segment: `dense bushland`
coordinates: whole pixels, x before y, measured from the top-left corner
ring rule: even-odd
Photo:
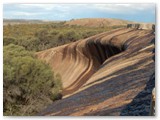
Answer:
[[[68,43],[73,42],[80,39],[83,39],[96,34],[118,28],[123,26],[104,27],[93,28],[91,27],[86,27],[71,25],[73,26],[64,25],[64,22],[60,22],[62,23],[57,23],[39,24],[26,24],[12,25],[8,25],[4,26],[4,45],[7,45],[11,43],[25,47],[28,50],[35,51],[39,51],[54,47],[62,45]]]

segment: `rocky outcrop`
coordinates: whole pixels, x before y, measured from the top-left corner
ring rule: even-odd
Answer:
[[[141,106],[141,102],[146,99],[147,106],[150,102],[148,98],[151,94],[150,90],[154,87],[154,83],[150,78],[154,72],[154,61],[153,59],[154,53],[152,52],[154,48],[154,43],[152,42],[155,37],[153,30],[146,30],[132,29],[122,28],[124,29],[119,29],[108,32],[106,32],[90,37],[86,39],[82,40],[55,48],[50,49],[43,51],[37,53],[38,58],[43,60],[50,64],[54,72],[58,73],[62,76],[63,90],[63,99],[55,102],[46,109],[39,113],[38,115],[69,115],[74,116],[87,115],[130,115],[125,111],[133,109],[128,109],[128,106],[133,103],[137,103],[137,101],[141,101],[136,106],[140,106],[141,111],[146,110],[150,110],[150,107]],[[151,81],[152,85],[148,86]],[[137,114],[140,115],[145,115],[143,114]]]
[[[153,24],[146,23],[142,23],[140,24],[136,23],[134,24],[128,24],[127,27],[128,28],[143,29],[146,30],[151,30],[155,31],[155,25]]]

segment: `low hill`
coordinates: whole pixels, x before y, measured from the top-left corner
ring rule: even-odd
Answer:
[[[81,26],[94,27],[98,27],[113,26],[125,26],[130,23],[134,23],[133,22],[124,20],[117,19],[105,18],[84,18],[82,19],[77,19],[68,21],[64,24],[69,25],[76,25]]]

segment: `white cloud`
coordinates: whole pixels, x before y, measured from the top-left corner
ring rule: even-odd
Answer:
[[[34,8],[47,10],[51,10],[56,6],[53,4],[19,4],[18,7],[21,8],[32,8],[30,9]]]
[[[33,9],[34,8],[41,9],[45,9],[43,10],[49,11],[57,9],[61,11],[65,11],[69,9],[69,6],[66,4],[19,4],[18,6],[21,8]]]
[[[34,10],[39,11],[37,10],[43,11],[47,13],[48,10],[48,12],[51,11],[58,11],[60,15],[61,14],[65,14],[75,10],[77,10],[78,7],[80,11],[81,9],[85,8],[89,10],[94,9],[106,12],[115,13],[127,14],[132,13],[137,13],[138,11],[142,11],[150,9],[151,10],[154,12],[155,12],[155,4],[17,4],[18,7],[24,10],[25,10],[29,9],[34,11]]]
[[[33,13],[27,12],[22,12],[18,11],[16,12],[12,12],[8,13],[11,14],[13,16],[36,16],[46,14],[44,13],[37,13],[31,12]]]
[[[34,13],[22,12],[17,12],[13,13],[13,15],[20,16],[24,15],[25,16],[31,16],[36,14]]]
[[[25,18],[50,19],[64,19],[77,18],[85,16],[92,16],[92,14],[94,18],[94,11],[96,17],[97,13],[103,13],[106,18],[107,14],[109,17],[116,14],[122,15],[136,15],[134,16],[147,12],[145,11],[149,12],[149,15],[155,15],[155,4],[16,4],[12,5],[10,4],[6,5],[8,4],[4,5],[4,17],[10,17],[12,16],[16,18],[21,17],[21,18],[25,17]],[[86,11],[86,15],[85,13]]]
[[[155,8],[155,4],[91,4],[93,5],[89,7],[91,7],[95,8],[95,9],[104,11],[111,12],[123,13],[123,14],[131,12],[132,13],[136,13],[138,11],[148,10],[149,9],[154,10]]]

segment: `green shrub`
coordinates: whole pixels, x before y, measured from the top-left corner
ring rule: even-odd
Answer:
[[[53,94],[51,94],[51,99],[53,100],[57,100],[62,98],[61,92],[62,88],[61,77],[58,73],[55,77],[56,78],[54,82],[55,84],[53,88],[51,89],[51,93],[55,93]]]
[[[60,99],[61,94],[60,94],[62,87],[60,77],[54,76],[53,72],[49,66],[41,61],[35,58],[34,54],[28,51],[26,51],[24,47],[19,46],[11,44],[9,45],[4,47],[4,68],[3,72],[4,80],[3,84],[4,94],[4,115],[32,115],[38,112],[47,105],[53,101],[57,99]]]
[[[3,45],[8,45],[12,43],[12,44],[16,44],[17,40],[16,42],[16,38],[12,37],[4,37],[3,40]]]
[[[74,30],[69,30],[71,31],[67,31],[65,34],[66,34],[66,39],[67,39],[72,42],[80,39],[81,38],[83,37],[79,34],[81,33],[79,33]]]

